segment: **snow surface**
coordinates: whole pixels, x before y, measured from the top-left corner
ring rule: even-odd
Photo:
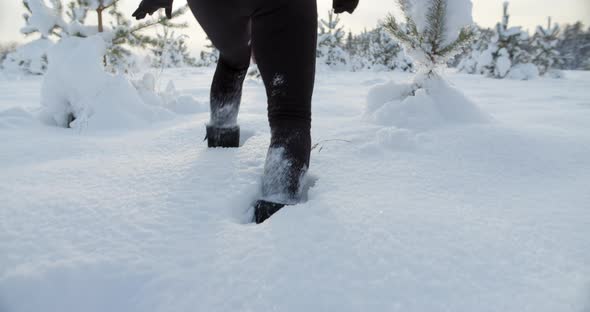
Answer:
[[[590,306],[590,106],[589,72],[567,72],[565,79],[503,80],[449,73],[450,81],[495,120],[488,123],[449,123],[432,128],[384,126],[364,119],[368,89],[391,79],[399,86],[412,78],[404,73],[322,73],[318,76],[314,104],[313,140],[321,145],[312,154],[311,179],[315,181],[306,203],[286,208],[262,225],[247,224],[249,202],[256,198],[269,138],[263,85],[251,79],[245,86],[240,122],[244,136],[241,149],[207,149],[203,140],[208,113],[179,115],[132,130],[72,129],[45,126],[34,118],[40,102],[41,78],[0,79],[0,312],[49,311],[516,311],[587,311]],[[177,89],[206,103],[212,69],[180,69],[168,71],[154,83],[161,89],[173,78]]]

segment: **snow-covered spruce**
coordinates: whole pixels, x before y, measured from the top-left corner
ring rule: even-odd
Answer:
[[[390,71],[394,70],[407,71],[413,71],[414,67],[412,59],[406,54],[402,46],[397,39],[393,38],[389,32],[384,27],[380,22],[377,27],[370,31],[365,31],[356,36],[349,35],[345,47],[350,55],[350,69],[353,71],[365,70],[378,71]]]
[[[437,67],[443,66],[466,45],[470,43],[474,36],[471,14],[471,0],[436,0],[420,1],[398,0],[406,19],[406,25],[399,24],[393,16],[390,17],[386,26],[394,36],[398,37],[418,63],[419,72],[412,83],[400,84],[390,82],[373,88],[368,95],[367,116],[379,124],[414,130],[423,130],[444,125],[448,123],[475,123],[486,122],[491,119],[458,90],[450,86],[439,73]]]
[[[503,14],[502,21],[497,24],[495,28],[495,33],[488,45],[483,44],[479,45],[478,50],[474,50],[469,58],[470,60],[460,66],[460,70],[473,74],[482,74],[487,76],[501,79],[506,78],[525,80],[533,79],[539,76],[539,72],[536,66],[532,63],[533,59],[528,50],[529,40],[529,35],[519,27],[509,27],[508,2],[503,2]]]
[[[533,58],[533,63],[538,67],[540,75],[545,75],[547,74],[552,77],[557,78],[563,76],[557,68],[563,65],[563,59],[560,53],[557,49],[559,38],[560,28],[558,24],[552,25],[551,18],[548,18],[548,24],[546,29],[541,26],[538,26],[531,42],[531,47]]]
[[[156,34],[157,38],[155,46],[150,49],[154,58],[151,65],[158,68],[169,68],[191,66],[195,66],[198,62],[190,54],[186,43],[187,35],[176,35],[174,31],[172,31],[166,27],[164,27],[163,31]]]
[[[20,46],[14,51],[10,53],[8,53],[2,63],[2,67],[5,71],[15,73],[21,73],[33,75],[40,75],[44,74],[47,68],[47,50],[55,44],[52,40],[40,38]]]
[[[41,118],[47,124],[64,127],[93,130],[125,128],[132,128],[144,126],[155,121],[170,118],[171,112],[160,107],[146,104],[145,89],[143,96],[123,75],[113,75],[105,72],[102,61],[107,49],[107,44],[101,36],[95,36],[87,38],[65,38],[48,51],[49,66],[42,85],[41,100],[42,109]]]
[[[340,25],[340,18],[331,11],[328,14],[328,20],[321,19],[319,25],[319,30],[317,46],[317,53],[318,63],[325,65],[332,69],[342,70],[347,69],[350,56],[342,47],[345,33]]]

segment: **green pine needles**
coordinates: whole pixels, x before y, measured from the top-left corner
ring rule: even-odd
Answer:
[[[437,65],[444,64],[455,55],[459,53],[475,39],[476,35],[476,29],[471,25],[464,26],[460,31],[458,37],[454,40],[448,43],[447,32],[447,0],[431,0],[429,7],[426,13],[427,21],[426,27],[420,32],[410,12],[412,3],[408,0],[398,0],[398,3],[405,16],[405,23],[400,23],[393,15],[389,15],[384,25],[386,29],[412,52],[419,63],[426,68],[428,74],[433,74]]]

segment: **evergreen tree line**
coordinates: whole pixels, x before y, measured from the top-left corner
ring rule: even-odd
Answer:
[[[560,75],[558,70],[590,70],[590,28],[585,28],[581,21],[562,28],[549,20],[547,26],[538,26],[533,35],[529,34],[520,27],[513,27],[509,25],[508,3],[504,3],[502,20],[493,28],[478,27],[472,44],[464,48],[461,53],[448,62],[449,67],[458,67],[461,71],[473,74],[481,74],[497,78],[513,77],[525,79],[540,75]],[[356,34],[345,32],[338,16],[329,11],[327,18],[320,20],[318,34],[318,65],[337,70],[414,71],[416,66],[414,61],[409,57],[398,39],[394,37],[388,27],[388,21],[379,22],[375,28]],[[197,66],[208,66],[216,64],[219,54],[213,45],[209,43],[197,62]]]
[[[3,68],[16,68],[31,74],[43,74],[47,66],[46,50],[56,41],[69,36],[84,37],[103,32],[108,33],[111,44],[104,63],[112,70],[130,68],[135,61],[132,50],[144,50],[149,52],[151,65],[157,67],[210,66],[215,65],[220,54],[210,42],[197,59],[191,57],[186,42],[187,36],[177,34],[173,29],[186,27],[185,24],[173,23],[163,17],[133,24],[118,8],[119,0],[50,0],[48,5],[44,0],[22,0],[27,13],[23,16],[25,24],[21,31],[26,36],[37,35],[36,39],[20,47],[8,46],[0,49],[0,61]],[[559,75],[559,70],[564,69],[590,70],[590,30],[580,22],[562,28],[548,20],[547,26],[539,26],[532,35],[518,27],[511,27],[509,23],[508,4],[504,3],[502,20],[493,28],[478,28],[474,42],[462,50],[461,54],[449,61],[450,66],[471,74],[481,74],[497,78],[513,76],[528,78],[539,74]],[[319,66],[336,70],[415,71],[415,61],[408,56],[399,39],[395,39],[388,27],[388,21],[379,22],[375,28],[356,34],[346,32],[338,16],[329,11],[327,17],[319,20],[317,57]],[[95,14],[99,25],[91,25],[86,21],[89,14]],[[184,14],[188,9],[184,6],[172,13],[174,17]],[[158,26],[156,34],[144,31]]]
[[[562,28],[548,18],[546,26],[537,26],[532,35],[517,26],[510,26],[510,19],[508,1],[503,4],[503,13],[502,20],[493,29],[479,28],[477,39],[472,45],[464,49],[463,53],[452,62],[461,71],[473,74],[481,74],[492,77],[501,78],[512,76],[525,79],[538,75],[548,75],[557,77],[561,75],[559,70],[590,70],[590,28],[584,29],[584,25],[580,22]]]

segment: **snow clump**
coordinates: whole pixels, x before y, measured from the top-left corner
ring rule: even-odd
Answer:
[[[426,79],[421,82],[422,88],[415,88],[415,83],[398,84],[392,81],[372,88],[368,93],[366,115],[369,120],[383,126],[394,127],[416,131],[422,131],[449,125],[480,123],[487,123],[492,119],[461,92],[449,84],[443,79]]]

